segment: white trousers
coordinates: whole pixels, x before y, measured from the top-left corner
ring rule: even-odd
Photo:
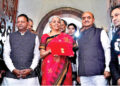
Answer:
[[[80,76],[80,78],[81,86],[107,86],[108,84],[107,79],[105,79],[104,75],[98,75],[94,76],[87,76],[89,77],[85,76]]]
[[[4,78],[1,86],[40,86],[39,82],[38,77],[31,78],[25,79],[16,79],[5,77]]]

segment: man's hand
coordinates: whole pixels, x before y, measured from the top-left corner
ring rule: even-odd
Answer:
[[[24,78],[31,73],[32,69],[25,69],[21,70],[22,79],[23,78]]]
[[[111,76],[110,72],[106,71],[104,71],[104,77],[107,78]]]
[[[21,78],[21,71],[17,69],[14,69],[13,72],[17,77],[17,78]]]
[[[2,75],[4,72],[5,74],[5,70],[1,70]]]
[[[2,74],[0,72],[0,78],[2,78]]]
[[[2,78],[2,76],[5,72],[5,70],[1,70],[0,73],[0,78]]]
[[[117,80],[117,85],[120,85],[120,79]]]
[[[80,85],[80,78],[81,77],[77,76],[77,83],[78,81]]]

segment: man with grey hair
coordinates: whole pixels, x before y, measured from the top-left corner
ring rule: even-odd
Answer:
[[[108,85],[107,80],[107,79],[110,75],[109,64],[111,56],[110,55],[110,42],[106,32],[104,32],[106,31],[99,28],[95,27],[94,22],[95,21],[94,16],[91,12],[84,12],[82,15],[82,27],[83,27],[80,32],[81,32],[81,36],[78,40],[78,48],[79,46],[78,53],[78,75],[80,78],[79,77],[81,84],[81,86],[106,86]]]

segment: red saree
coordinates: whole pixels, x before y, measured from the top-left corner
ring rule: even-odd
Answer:
[[[42,64],[42,85],[72,85],[72,69],[70,61],[69,62],[68,57],[64,56],[55,57],[51,54],[48,55],[43,59]],[[50,37],[48,34],[44,34],[41,38],[41,40],[40,49],[44,49],[47,50],[51,48],[49,47],[52,43],[53,42],[61,41],[65,42],[69,42],[69,43],[73,44],[73,40],[72,37],[64,33],[61,33],[61,34],[53,36]]]

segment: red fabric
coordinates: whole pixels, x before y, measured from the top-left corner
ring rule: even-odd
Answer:
[[[64,56],[54,57],[53,54],[50,54],[48,55],[43,59],[42,64],[42,85],[53,85],[55,81],[56,81],[62,72],[62,69],[63,71],[65,64],[66,66],[66,60],[67,62],[66,58],[67,60],[66,56]],[[66,42],[70,44],[72,48],[73,41],[72,37],[71,37],[68,35],[63,33],[53,38],[50,39],[52,39],[47,45],[47,37],[48,39],[49,35],[45,34],[41,37],[41,45],[44,44],[46,45],[46,50],[54,48],[54,46],[50,46],[53,44],[52,43],[60,41],[62,42]],[[72,85],[72,70],[71,63],[69,63],[69,64],[65,80],[64,79],[63,85]]]
[[[73,49],[72,51],[73,47],[72,44],[64,42],[54,42],[49,46],[51,50],[53,55],[57,55],[70,56],[74,56]]]

